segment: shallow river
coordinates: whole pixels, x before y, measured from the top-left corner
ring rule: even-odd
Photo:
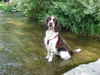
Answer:
[[[73,50],[77,48],[81,48],[82,50],[81,52],[74,55],[68,61],[64,61],[59,58],[60,57],[55,56],[52,63],[48,63],[46,59],[45,61],[46,51],[46,50],[43,43],[43,39],[45,35],[45,31],[42,26],[41,24],[37,23],[34,21],[30,23],[31,22],[27,22],[27,18],[23,17],[19,12],[17,13],[8,13],[1,11],[0,12],[0,75],[60,75],[69,70],[79,65],[79,64],[88,63],[92,61],[94,61],[100,58],[100,40],[92,39],[94,38],[83,37],[77,36],[72,33],[70,33],[66,31],[61,31],[61,33],[60,33],[64,38],[65,40],[70,46]]]

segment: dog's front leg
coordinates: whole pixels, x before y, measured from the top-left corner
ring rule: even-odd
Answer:
[[[44,58],[48,59],[50,56],[50,50],[47,50],[47,56]]]
[[[52,62],[53,57],[56,53],[56,50],[51,50],[50,53],[48,60],[48,62]]]

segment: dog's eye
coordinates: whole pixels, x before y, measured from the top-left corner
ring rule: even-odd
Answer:
[[[55,19],[52,20],[55,21]]]
[[[51,20],[51,19],[52,18],[48,19]]]

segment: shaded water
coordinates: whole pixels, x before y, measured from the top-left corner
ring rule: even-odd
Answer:
[[[58,58],[60,57],[55,56],[52,63],[48,63],[47,60],[44,59],[46,55],[46,50],[44,47],[43,40],[45,33],[45,32],[42,26],[37,23],[36,24],[33,20],[33,23],[29,23],[26,18],[20,15],[20,13],[6,13],[2,11],[0,11],[0,75],[60,75],[69,70],[79,65],[79,64],[86,63],[97,60],[99,57],[100,59],[100,40],[93,39],[81,37],[74,35],[74,34],[63,31],[61,33],[65,40],[70,46],[73,50],[77,48],[81,48],[82,50],[83,51],[77,54],[72,56],[68,61],[64,61],[60,59]]]

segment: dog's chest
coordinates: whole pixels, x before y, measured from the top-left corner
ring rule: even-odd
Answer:
[[[51,48],[55,48],[56,46],[57,40],[58,42],[58,37],[55,36],[59,34],[52,31],[46,31],[46,35],[44,39],[44,44],[45,42],[46,47]]]

